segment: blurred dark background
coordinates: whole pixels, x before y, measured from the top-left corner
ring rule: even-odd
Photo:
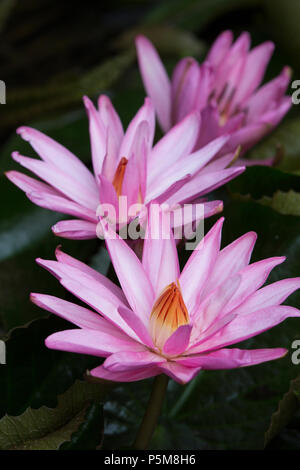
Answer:
[[[296,75],[300,67],[298,63],[300,40],[297,35],[300,4],[297,0],[276,1],[262,0],[142,0],[128,1],[112,0],[77,2],[62,2],[58,0],[0,0],[0,47],[1,79],[5,81],[7,88],[7,104],[2,109],[0,133],[3,141],[18,124],[50,117],[81,106],[81,96],[85,93],[93,96],[103,92],[116,91],[125,87],[142,90],[135,63],[133,40],[136,31],[142,31],[152,39],[169,65],[183,55],[193,55],[200,59],[217,34],[225,29],[232,28],[236,34],[244,30],[251,31],[254,45],[266,39],[275,39],[277,47],[266,77],[274,76],[284,64],[290,63]]]

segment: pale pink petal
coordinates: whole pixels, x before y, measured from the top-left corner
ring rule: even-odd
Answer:
[[[255,292],[245,300],[242,304],[237,307],[237,313],[240,315],[246,315],[254,311],[269,307],[273,305],[278,305],[285,301],[293,292],[300,288],[300,278],[291,278],[289,279],[284,279],[268,285],[262,288]]]
[[[220,136],[221,132],[219,122],[220,117],[218,109],[216,103],[209,103],[201,112],[201,126],[199,130],[198,137],[197,141],[195,145],[195,149],[200,149],[206,145],[211,141],[215,139]]]
[[[111,306],[117,308],[121,305],[125,306],[128,304],[123,302],[124,296],[120,295],[117,286],[114,286],[111,281],[107,280],[107,282],[103,281],[104,276],[99,273],[99,276],[95,275],[92,269],[87,267],[82,269],[80,265],[84,263],[78,262],[78,266],[62,262],[47,260],[46,260],[37,257],[36,262],[43,267],[60,280],[63,279],[70,279],[78,282],[89,289],[93,290],[102,299],[108,301]]]
[[[35,191],[27,193],[27,197],[34,203],[39,206],[50,210],[59,212],[77,217],[83,219],[85,219],[96,224],[97,220],[95,212],[80,205],[75,202],[68,199],[62,196],[54,194],[50,194],[47,192],[40,192]]]
[[[101,293],[101,289],[99,289],[100,293],[78,281],[66,277],[61,279],[60,278],[60,283],[70,292],[102,315],[110,322],[119,329],[131,338],[137,342],[141,343],[141,341],[134,331],[127,324],[120,315],[114,302],[112,298],[105,298]]]
[[[103,331],[121,337],[122,333],[110,323],[98,314],[86,308],[56,297],[48,295],[36,293],[30,293],[30,300],[41,308],[42,308],[63,318],[81,328],[85,328]]]
[[[108,296],[112,295],[117,298],[125,305],[127,305],[127,301],[120,287],[119,287],[104,275],[90,267],[84,263],[63,252],[58,246],[55,251],[55,255],[58,261],[65,264],[77,269],[82,273],[84,273],[91,277],[107,289],[109,290]],[[81,275],[82,274],[78,273],[78,279],[82,279]],[[98,286],[95,288],[98,290]]]
[[[160,356],[149,351],[143,351],[139,352],[135,351],[133,352],[124,350],[126,351],[117,352],[111,355],[106,359],[103,365],[104,368],[113,372],[122,372],[139,369],[142,367],[147,368],[162,364],[167,360],[161,356]]]
[[[188,350],[189,354],[194,354],[207,351],[221,348],[240,342],[257,335],[273,327],[282,322],[289,317],[300,317],[300,311],[292,307],[286,306],[273,306],[268,308],[256,311],[246,315],[238,315],[222,329],[218,331],[215,335],[210,337],[207,341],[202,341],[200,345],[194,346]]]
[[[222,185],[226,184],[227,182],[236,177],[244,171],[246,167],[234,167],[215,172],[202,174],[201,170],[183,187],[169,198],[166,202],[172,205],[178,203],[185,203],[193,200],[197,197],[203,196],[208,193]]]
[[[136,352],[143,351],[145,347],[125,336],[119,337],[116,335],[102,331],[87,329],[73,329],[57,332],[46,338],[45,343],[48,348],[77,353],[101,357],[106,357],[113,353],[120,351],[134,351]]]
[[[224,58],[229,50],[233,40],[233,36],[232,31],[228,30],[223,32],[216,38],[216,39],[212,45],[207,56],[206,60],[210,62],[213,66],[218,66]]]
[[[241,282],[241,276],[237,275],[229,276],[218,288],[214,289],[208,297],[200,305],[198,310],[193,317],[193,321],[198,327],[201,331],[205,331],[207,327],[217,320],[219,315],[222,314],[226,306],[232,297],[234,293],[238,288]]]
[[[220,218],[196,248],[186,264],[180,276],[179,281],[182,291],[183,298],[190,315],[192,315],[198,303],[198,300],[205,286],[205,284],[212,271],[219,252],[222,226],[225,218]]]
[[[12,170],[5,173],[8,179],[15,184],[15,185],[26,193],[35,192],[33,191],[46,193],[54,195],[61,195],[57,190],[46,184],[28,176],[20,172]]]
[[[267,349],[245,350],[238,349],[223,349],[202,355],[196,355],[177,359],[177,362],[188,367],[201,367],[206,370],[225,369],[229,369],[243,367],[247,367],[283,357],[287,352],[287,350],[282,348]]]
[[[167,132],[171,126],[171,84],[165,69],[157,52],[153,45],[146,37],[139,35],[136,39],[136,48],[140,71],[146,91],[152,100],[157,113],[159,122],[164,132]]]
[[[98,99],[98,110],[100,118],[106,130],[107,140],[106,144],[107,146],[106,152],[106,156],[103,163],[102,172],[108,180],[112,181],[114,176],[115,171],[117,166],[119,151],[124,134],[123,127],[121,121],[110,100],[108,96],[104,95],[100,95]]]
[[[221,250],[219,254],[213,269],[203,291],[202,297],[203,299],[212,291],[217,288],[230,277],[239,272],[249,264],[250,258],[258,235],[254,232],[248,232]]]
[[[263,285],[270,273],[273,268],[278,265],[285,261],[285,257],[275,257],[256,262],[249,265],[239,272],[241,279],[239,286],[226,306],[223,311],[223,315],[231,311],[232,311],[242,303],[249,296]]]
[[[195,102],[194,109],[197,109],[201,111],[204,111],[208,104],[213,87],[214,75],[214,71],[212,65],[208,62],[203,62],[200,67],[200,79],[198,85]],[[202,121],[202,124],[206,125]]]
[[[90,371],[91,376],[101,379],[109,381],[118,382],[130,382],[142,380],[154,376],[161,374],[157,367],[147,368],[142,367],[138,369],[121,372],[113,372],[106,369],[102,366],[98,366]]]
[[[266,131],[265,133],[269,132],[274,127],[278,125],[285,115],[290,109],[292,105],[292,100],[290,96],[286,96],[282,98],[282,99],[275,107],[274,109],[268,111],[264,114],[261,117],[261,121],[266,125],[267,125]]]
[[[163,350],[163,354],[170,356],[176,356],[182,354],[187,348],[189,344],[192,329],[192,325],[183,325],[178,327],[176,331],[168,338],[164,345]]]
[[[107,132],[101,119],[99,114],[91,100],[87,96],[83,96],[84,105],[85,105],[89,120],[90,145],[91,149],[92,160],[94,172],[96,179],[100,173],[101,175],[104,159],[107,154]]]
[[[265,113],[270,106],[270,103],[278,102],[280,98],[284,95],[291,77],[291,72],[289,67],[284,67],[280,75],[266,84],[260,88],[251,96],[246,104],[247,116],[247,124],[259,119],[262,114]]]
[[[35,174],[71,199],[89,209],[96,210],[98,202],[98,194],[96,198],[94,191],[90,191],[78,181],[73,178],[71,174],[65,173],[51,164],[46,163],[42,161],[22,156],[17,152],[13,152],[12,156],[14,160],[21,164],[22,166],[35,173]]]
[[[149,125],[147,121],[141,121],[137,127],[132,142],[130,153],[128,156],[129,160],[127,164],[122,187],[122,194],[127,196],[127,201],[128,207],[138,202],[140,196],[144,197],[146,188],[146,182],[147,160],[150,151],[149,144]]]
[[[157,367],[163,373],[167,375],[180,384],[184,384],[192,380],[199,372],[203,368],[199,367],[192,368],[184,366],[176,362],[167,362]]]
[[[171,208],[171,224],[172,228],[176,229],[175,234],[175,238],[181,240],[183,236],[187,239],[191,239],[195,237],[198,223],[205,218],[215,215],[223,210],[223,201],[214,201],[204,202],[195,200],[194,203],[183,207],[179,206],[179,207],[175,209]]]
[[[103,175],[98,175],[99,185],[99,205],[97,211],[97,217],[104,217],[107,215],[111,222],[112,223],[118,221],[119,215],[118,198],[114,187],[110,181]]]
[[[179,160],[189,154],[193,149],[197,139],[200,125],[200,114],[196,111],[188,116],[182,121],[171,129],[154,147],[149,158],[148,167],[148,172],[147,191],[152,190],[151,185],[156,183],[157,178],[161,178],[162,174]]]
[[[136,314],[147,319],[149,318],[154,300],[154,294],[151,283],[141,263],[135,254],[123,240],[115,234],[109,226],[102,224],[105,235],[106,246],[110,254],[111,260],[122,288],[131,307]]]
[[[152,339],[148,330],[149,326],[148,322],[146,322],[135,313],[131,310],[125,307],[120,306],[118,309],[118,312],[123,319],[127,324],[136,334],[145,345],[152,349],[155,349]]]
[[[231,93],[232,88],[236,87],[239,81],[241,74],[243,70],[250,44],[250,35],[246,32],[241,34],[239,38],[235,42],[227,53],[223,60],[219,64],[217,68],[216,73],[215,85],[217,96],[218,98],[222,94],[225,99],[227,93]],[[224,95],[224,88],[225,87],[226,92]]]
[[[236,152],[232,152],[220,157],[219,157],[211,162],[201,170],[201,174],[204,175],[210,173],[218,172],[219,171],[224,169],[229,166],[233,165],[236,158]],[[244,161],[240,164],[239,165],[240,159],[237,159],[236,166],[245,166]]]
[[[148,224],[144,242],[142,263],[144,268],[153,287],[154,296],[157,297],[165,287],[174,282],[176,282],[180,274],[179,264],[175,241],[169,223],[169,217],[161,211],[158,213],[153,210],[150,205],[150,211],[148,219]]]
[[[52,230],[54,234],[63,238],[82,240],[89,239],[97,238],[96,227],[98,226],[94,223],[84,220],[75,219],[73,220],[66,220],[60,221],[53,226],[52,225]]]
[[[41,159],[65,172],[63,173],[71,174],[73,178],[86,188],[87,192],[93,192],[95,198],[97,194],[97,186],[94,178],[91,172],[87,168],[76,156],[63,146],[46,135],[35,129],[23,126],[17,129],[17,133],[25,140],[28,141],[41,158]]]
[[[155,115],[153,106],[151,101],[149,98],[145,98],[144,104],[139,110],[135,116],[131,121],[125,133],[119,152],[119,160],[123,157],[128,159],[132,152],[132,148],[136,134],[138,128],[141,122],[146,121],[148,125],[148,137],[147,141],[150,149],[152,146],[155,129]]]
[[[243,75],[233,99],[232,106],[238,106],[241,104],[254,92],[261,82],[265,73],[265,71],[275,47],[273,42],[268,41],[268,42],[263,43],[258,46],[250,51],[247,57],[244,70]]]
[[[179,62],[174,70],[174,73],[172,79],[172,122],[175,123],[179,122],[194,110],[197,109],[195,105],[196,103],[197,92],[199,87],[200,75],[200,68],[198,62],[192,58],[188,57],[183,59]]]
[[[159,179],[151,185],[152,191],[147,191],[147,199],[152,200],[166,191],[171,186],[177,182],[183,176],[189,175],[193,176],[205,166],[219,151],[225,144],[228,141],[229,137],[225,136],[221,136],[208,144],[204,147],[197,151],[188,155],[174,163],[164,172],[164,177],[159,180]],[[184,191],[185,187],[181,190]]]

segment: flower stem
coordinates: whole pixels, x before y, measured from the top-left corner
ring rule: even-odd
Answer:
[[[153,386],[147,408],[142,421],[139,429],[134,443],[132,447],[139,450],[143,450],[147,449],[156,426],[161,411],[164,398],[167,387],[168,381],[168,377],[163,374],[155,377]]]

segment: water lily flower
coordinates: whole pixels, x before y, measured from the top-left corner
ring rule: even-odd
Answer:
[[[227,151],[241,144],[243,153],[257,142],[277,125],[289,110],[292,104],[291,97],[285,95],[291,75],[289,67],[285,67],[276,78],[261,86],[267,65],[274,49],[274,44],[269,41],[265,42],[250,50],[250,34],[244,31],[234,43],[232,31],[224,31],[217,38],[211,47],[204,62],[200,65],[194,58],[188,57],[181,59],[176,66],[170,79],[156,50],[150,41],[144,36],[137,36],[136,43],[139,66],[146,93],[152,98],[161,127],[165,133],[188,114],[196,109],[201,111],[204,125],[200,128],[196,149],[222,134],[230,132],[232,137],[223,151]]]
[[[124,241],[118,237],[107,224],[103,224],[107,247],[121,287],[117,286],[101,274],[59,250],[56,261],[38,259],[38,263],[55,275],[66,289],[87,304],[88,308],[48,295],[35,293],[30,296],[35,304],[68,320],[79,327],[54,333],[46,339],[46,347],[54,349],[103,357],[106,361],[90,372],[92,376],[117,382],[135,381],[165,373],[179,383],[187,383],[202,369],[227,369],[250,366],[282,357],[287,351],[282,348],[243,350],[229,347],[271,328],[289,317],[300,317],[300,311],[295,308],[281,304],[293,292],[300,287],[300,278],[286,279],[262,287],[272,269],[284,261],[285,257],[273,257],[249,264],[250,258],[256,239],[254,231],[247,233],[220,250],[221,230],[224,219],[219,219],[191,256],[181,273],[172,232],[163,222],[160,237],[149,236],[145,239],[142,262]],[[151,233],[151,219],[148,225],[148,235]]]
[[[144,103],[130,123],[125,133],[118,115],[108,97],[100,95],[97,110],[88,98],[84,96],[84,102],[88,113],[93,172],[88,169],[74,154],[57,142],[39,131],[29,127],[20,127],[17,131],[20,136],[30,143],[41,159],[28,158],[14,151],[12,155],[13,159],[40,178],[43,182],[16,171],[10,171],[5,174],[11,181],[24,191],[29,199],[39,206],[73,216],[75,219],[59,221],[52,229],[55,234],[65,238],[86,239],[97,237],[98,211],[100,205],[109,205],[115,209],[117,221],[127,222],[128,211],[124,214],[119,214],[119,201],[121,196],[126,198],[128,208],[135,204],[147,206],[154,200],[169,206],[170,210],[177,205],[203,197],[209,192],[225,183],[241,173],[245,167],[227,168],[235,157],[234,153],[228,153],[223,160],[215,162],[214,158],[227,141],[229,136],[222,136],[197,151],[193,152],[201,123],[199,112],[193,112],[171,130],[153,146],[155,126],[155,113],[150,99],[146,98]],[[222,210],[222,201],[208,201],[201,199],[205,218]]]

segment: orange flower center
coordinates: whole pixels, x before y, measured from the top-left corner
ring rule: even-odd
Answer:
[[[125,157],[122,157],[119,163],[115,173],[114,178],[112,183],[114,187],[118,197],[121,195],[122,191],[122,187],[126,168],[128,161]]]
[[[177,280],[177,284],[174,282],[166,287],[155,302],[150,317],[150,331],[154,342],[161,350],[163,347],[165,342],[174,331],[181,326],[189,323],[189,315],[181,293],[179,284]]]

